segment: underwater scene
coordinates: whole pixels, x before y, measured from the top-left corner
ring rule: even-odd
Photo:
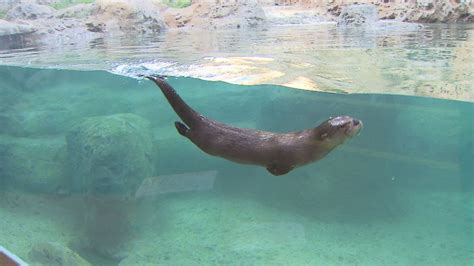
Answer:
[[[115,36],[108,20],[86,24],[89,32],[71,40],[64,35],[31,35],[27,33],[3,34],[2,19],[21,30],[28,25],[14,19],[12,10],[0,17],[0,265],[421,265],[474,265],[474,27],[470,24],[427,24],[420,18],[397,24],[339,30],[340,25],[305,12],[305,7],[289,16],[280,1],[256,1],[265,10],[267,26],[254,28],[243,25],[229,29],[177,31],[170,29],[138,37],[121,32]],[[86,11],[97,17],[94,4],[112,9],[110,1],[84,1],[77,10],[78,1],[55,1],[55,18],[70,18]],[[174,13],[207,2],[166,1],[175,20],[186,25],[186,12]],[[306,132],[315,132],[317,140],[308,142]],[[43,6],[39,15],[52,11]],[[162,27],[175,25],[164,20]],[[94,33],[108,33],[98,39]],[[277,163],[291,161],[291,166]]]

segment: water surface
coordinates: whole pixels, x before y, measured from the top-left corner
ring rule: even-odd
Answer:
[[[339,29],[332,23],[274,26],[252,30],[202,31],[169,31],[157,36],[138,37],[134,36],[110,36],[93,40],[57,39],[52,40],[20,38],[4,43],[0,49],[0,64],[90,70],[108,70],[121,75],[134,76],[145,71],[176,76],[184,76],[242,84],[274,84],[303,89],[344,93],[382,93],[424,96],[469,101],[473,101],[474,54],[473,25],[424,25],[424,29],[395,27],[360,29]]]

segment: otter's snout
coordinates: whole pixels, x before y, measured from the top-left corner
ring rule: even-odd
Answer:
[[[346,132],[347,135],[351,137],[352,137],[355,135],[359,134],[362,129],[363,125],[362,121],[358,119],[355,119],[353,118],[347,131]]]

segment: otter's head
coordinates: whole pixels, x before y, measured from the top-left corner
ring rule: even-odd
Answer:
[[[327,146],[334,147],[341,144],[346,140],[351,138],[356,135],[362,130],[363,124],[360,120],[347,116],[338,116],[327,120],[317,127],[316,134],[317,141],[327,145]]]

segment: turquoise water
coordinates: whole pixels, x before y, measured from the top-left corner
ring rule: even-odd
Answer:
[[[263,168],[236,164],[205,154],[176,132],[173,123],[178,119],[158,89],[150,81],[139,81],[102,71],[74,71],[0,66],[0,198],[0,244],[30,263],[45,258],[41,242],[54,242],[73,251],[94,265],[180,265],[211,264],[266,265],[271,264],[316,265],[471,265],[474,260],[474,236],[473,103],[417,97],[369,94],[352,95],[319,93],[269,85],[245,86],[187,78],[168,78],[169,82],[192,107],[208,117],[237,126],[283,132],[312,127],[331,116],[348,114],[365,122],[361,134],[335,150],[322,160],[278,177],[272,176]]]

